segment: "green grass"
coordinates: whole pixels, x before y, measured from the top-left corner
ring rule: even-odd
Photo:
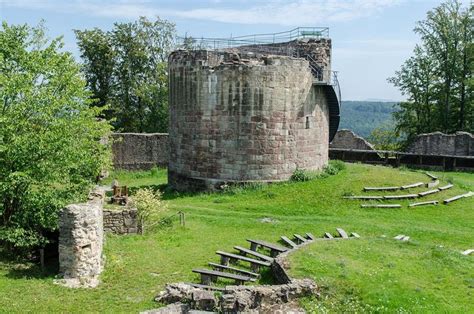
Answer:
[[[348,164],[346,169],[336,175],[305,182],[282,183],[267,186],[254,185],[246,189],[234,188],[225,193],[188,195],[165,192],[170,214],[180,210],[186,212],[186,228],[176,225],[141,236],[108,236],[105,248],[107,260],[100,287],[93,290],[69,290],[53,284],[54,275],[49,272],[42,273],[35,265],[15,262],[0,256],[0,312],[135,312],[156,307],[153,297],[169,282],[199,280],[191,271],[192,267],[205,267],[208,261],[218,261],[215,250],[231,250],[234,245],[248,246],[246,238],[257,238],[275,242],[282,235],[310,232],[318,236],[339,227],[359,233],[363,238],[335,244],[312,244],[293,257],[292,271],[298,276],[315,278],[322,287],[323,301],[304,299],[304,305],[311,309],[321,308],[348,311],[354,308],[375,310],[384,308],[391,312],[404,308],[409,311],[441,311],[466,312],[473,292],[472,257],[461,256],[458,252],[472,247],[474,240],[474,199],[464,199],[448,205],[395,209],[361,209],[359,201],[342,200],[344,194],[360,194],[364,186],[382,185],[388,182],[397,185],[429,180],[422,172],[356,164]],[[137,187],[151,185],[164,189],[166,170],[138,174],[116,173],[120,184]],[[423,199],[441,199],[474,189],[474,175],[463,173],[438,173],[444,185],[448,179],[455,184],[455,188]],[[401,233],[411,236],[411,243],[398,243],[390,238]],[[261,223],[262,217],[271,217],[276,223]],[[268,275],[261,282],[271,282]]]

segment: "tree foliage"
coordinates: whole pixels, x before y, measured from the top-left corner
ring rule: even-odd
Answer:
[[[45,244],[46,239],[41,235],[46,231],[56,229],[58,212],[68,201],[84,195],[91,183],[110,158],[109,147],[100,142],[110,131],[110,124],[96,118],[101,110],[89,106],[89,93],[85,88],[85,82],[80,71],[71,54],[61,51],[63,44],[61,38],[48,40],[42,26],[32,27],[25,25],[9,25],[4,21],[0,30],[0,226],[0,243],[7,243],[17,247],[28,247]]]
[[[100,107],[107,106],[108,110],[104,111],[105,118],[110,119],[116,130],[131,132],[167,132],[168,122],[168,95],[167,58],[169,53],[174,46],[175,32],[175,25],[159,18],[154,21],[150,21],[144,17],[140,17],[138,21],[127,23],[115,23],[112,30],[106,32],[96,28],[91,30],[75,31],[79,47],[84,64],[84,70],[89,88],[93,94],[93,105]]]
[[[421,43],[415,47],[413,56],[408,59],[389,81],[401,90],[403,94],[407,96],[407,101],[400,104],[400,110],[394,114],[397,133],[406,133],[408,141],[412,140],[416,134],[438,131],[449,133],[464,130],[472,133],[474,129],[474,108],[472,71],[474,66],[472,3],[465,9],[458,0],[449,0],[428,12],[425,20],[418,22],[414,30],[421,38]]]
[[[401,142],[399,137],[390,125],[382,125],[382,126],[374,128],[368,138],[369,142],[374,145],[377,150],[385,150],[396,151],[401,149]]]

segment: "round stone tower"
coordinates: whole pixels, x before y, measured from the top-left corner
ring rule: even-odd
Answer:
[[[169,98],[170,115],[169,138],[170,158],[168,171],[169,183],[173,188],[184,191],[214,189],[225,183],[260,181],[266,182],[288,180],[296,169],[318,170],[328,163],[329,129],[329,111],[324,86],[313,84],[314,78],[306,59],[274,55],[265,56],[247,52],[228,52],[201,50],[193,51],[179,50],[172,53],[169,58],[170,93]]]

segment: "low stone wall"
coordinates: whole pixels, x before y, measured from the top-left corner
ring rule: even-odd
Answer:
[[[332,148],[350,149],[369,150],[373,150],[375,149],[373,145],[363,138],[359,136],[352,131],[347,129],[338,130],[334,138],[331,142],[329,147]]]
[[[220,313],[239,313],[243,312],[254,313],[305,313],[299,306],[297,300],[302,297],[311,296],[315,295],[319,297],[319,288],[313,280],[309,279],[296,279],[291,277],[288,272],[289,264],[287,256],[296,250],[314,242],[312,240],[301,244],[296,247],[281,254],[273,260],[271,267],[272,274],[278,285],[247,286],[243,285],[239,286],[227,286],[216,291],[211,291],[196,287],[186,283],[177,283],[167,284],[165,288],[155,299],[155,301],[169,305],[163,308],[146,311],[140,314],[190,313],[193,310],[216,311]]]
[[[103,222],[104,232],[108,232],[116,234],[135,234],[139,232],[139,228],[137,218],[137,210],[135,209],[114,210],[110,209],[103,209]]]
[[[147,170],[153,168],[154,166],[167,167],[169,158],[168,133],[114,133],[112,136],[114,142],[112,146],[113,156],[113,164],[115,169],[136,170]]]
[[[314,295],[318,295],[318,288],[312,279],[303,279],[301,280],[293,280],[291,283],[279,285],[245,286],[227,286],[219,293],[194,287],[185,283],[180,283],[168,284],[165,288],[155,300],[160,303],[171,304],[164,308],[147,311],[142,313],[154,314],[169,313],[190,313],[190,310],[196,310],[213,311],[221,313],[286,313],[290,312],[295,313],[303,313],[297,303],[297,299],[302,297]]]
[[[88,203],[78,204],[72,204],[67,206],[61,211],[59,219],[59,271],[63,278],[55,282],[71,288],[86,287],[96,287],[99,283],[98,275],[102,272],[104,266],[102,253],[104,237],[102,208],[105,194],[105,192],[100,190],[95,190],[90,194]]]
[[[474,156],[474,135],[466,132],[458,132],[455,134],[444,134],[440,132],[435,132],[433,133],[421,134],[417,136],[414,142],[408,148],[407,152],[429,155],[441,155],[464,156]]]

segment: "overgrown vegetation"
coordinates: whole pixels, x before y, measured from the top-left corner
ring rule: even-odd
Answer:
[[[314,171],[302,169],[296,169],[289,180],[296,182],[303,182],[312,180],[320,178],[325,178],[329,176],[338,174],[341,170],[345,169],[345,164],[338,160],[331,160],[323,169],[322,171]]]
[[[471,76],[474,64],[473,23],[473,14],[474,7],[471,2],[464,8],[460,0],[447,0],[439,6],[428,12],[425,20],[418,22],[414,31],[421,39],[421,43],[415,47],[413,56],[408,59],[389,81],[399,88],[408,100],[399,104],[401,109],[394,114],[397,132],[405,135],[409,143],[417,134],[438,131],[446,133],[453,133],[457,131],[474,132],[474,102],[473,95],[474,81]]]
[[[304,301],[309,311],[317,311],[319,306],[338,312],[351,312],[353,303],[358,302],[357,308],[373,309],[382,308],[387,312],[433,312],[433,307],[451,312],[468,312],[471,302],[469,295],[472,284],[472,256],[463,256],[458,252],[471,247],[474,240],[472,225],[474,218],[474,205],[469,198],[446,205],[406,208],[407,201],[402,201],[403,209],[361,209],[357,201],[344,200],[341,196],[345,192],[359,195],[364,186],[399,185],[428,180],[422,171],[355,164],[346,164],[346,168],[336,175],[320,180],[274,184],[241,190],[237,193],[223,193],[188,195],[165,194],[168,207],[164,217],[181,210],[186,213],[186,228],[176,225],[151,231],[143,235],[107,236],[105,272],[101,276],[102,284],[95,290],[68,290],[53,284],[55,272],[42,272],[37,265],[10,260],[0,253],[0,308],[13,312],[33,311],[38,312],[137,312],[158,307],[153,299],[168,282],[198,282],[198,277],[190,269],[205,267],[209,261],[218,262],[215,250],[232,250],[234,245],[249,247],[246,238],[255,238],[275,242],[283,235],[308,232],[320,237],[324,231],[334,232],[336,227],[359,233],[363,241],[351,240],[331,248],[325,244],[308,248],[306,261],[296,262],[290,265],[301,276],[312,276],[323,287],[321,300]],[[473,174],[433,172],[439,176],[442,184],[450,180],[455,184],[455,188],[424,198],[430,200],[453,196],[474,189]],[[155,177],[147,170],[138,175],[128,172],[112,173],[119,181],[138,188],[166,185],[166,170],[159,169]],[[411,243],[390,242],[391,237],[404,233],[411,237]],[[268,275],[258,283],[269,283]],[[409,190],[416,193],[427,188]]]
[[[143,234],[150,229],[151,229],[159,223],[160,214],[166,210],[166,204],[162,200],[162,193],[158,190],[153,190],[150,188],[144,188],[137,190],[132,199],[132,206],[137,207],[137,212],[138,224],[140,227],[140,233]]]
[[[44,234],[57,228],[58,211],[69,201],[76,199],[84,199],[91,184],[103,168],[107,167],[110,157],[109,145],[102,140],[107,138],[110,128],[108,122],[95,118],[101,113],[101,109],[89,107],[89,96],[78,66],[69,52],[62,52],[63,43],[60,38],[49,40],[42,25],[31,27],[24,25],[9,25],[4,21],[0,30],[0,98],[3,104],[0,113],[0,244],[16,248],[30,248],[42,246],[48,241]]]

